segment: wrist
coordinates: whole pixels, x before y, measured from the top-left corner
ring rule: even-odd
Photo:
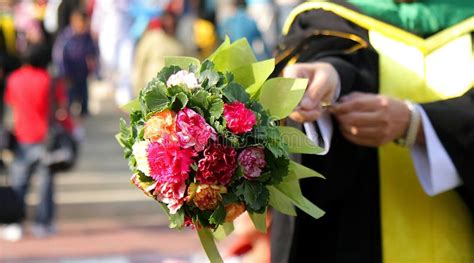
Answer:
[[[421,116],[420,114],[413,103],[407,100],[404,102],[409,111],[409,119],[408,124],[405,129],[405,131],[402,136],[395,140],[394,142],[399,145],[405,147],[409,147],[413,146],[416,142],[419,135],[419,129],[421,121]]]

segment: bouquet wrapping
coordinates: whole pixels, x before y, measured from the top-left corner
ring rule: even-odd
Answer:
[[[266,232],[266,214],[269,206],[285,214],[296,216],[295,206],[317,219],[325,213],[303,196],[299,184],[299,179],[310,177],[322,177],[320,174],[289,159],[289,153],[317,154],[322,151],[297,129],[278,125],[279,121],[287,117],[298,104],[305,92],[307,79],[269,78],[275,66],[274,60],[257,61],[247,41],[242,39],[232,43],[227,39],[209,58],[201,62],[191,57],[166,57],[164,68],[141,91],[139,97],[122,107],[130,113],[130,124],[121,119],[120,132],[117,137],[132,172],[131,182],[148,196],[158,201],[169,218],[171,228],[192,227],[196,229],[204,249],[211,262],[223,262],[213,239],[222,239],[233,231],[232,221],[246,211],[259,231]]]

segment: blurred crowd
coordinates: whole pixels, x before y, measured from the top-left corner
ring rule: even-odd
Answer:
[[[228,36],[232,41],[246,37],[259,60],[271,57],[284,20],[290,11],[302,1],[295,0],[91,0],[0,0],[0,137],[0,163],[10,175],[8,181],[14,194],[4,195],[5,200],[18,196],[19,200],[6,202],[10,205],[20,203],[23,207],[20,212],[14,213],[18,217],[4,219],[10,223],[1,231],[1,237],[13,241],[21,239],[24,231],[22,221],[26,195],[33,175],[38,176],[40,184],[40,200],[31,229],[34,236],[44,237],[55,233],[54,174],[71,166],[77,156],[79,146],[85,138],[84,121],[89,115],[89,91],[92,81],[104,81],[112,86],[115,103],[119,106],[131,100],[164,65],[164,56],[183,55],[205,58]],[[57,148],[64,148],[64,140],[69,143],[70,156],[58,162],[57,156],[43,158]],[[239,253],[248,241],[232,246],[231,253]],[[3,149],[9,149],[14,159],[4,162]],[[264,242],[268,247],[268,237],[262,235]]]

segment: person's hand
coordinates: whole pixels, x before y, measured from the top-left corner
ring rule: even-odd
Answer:
[[[355,92],[341,98],[341,103],[336,104],[331,110],[339,122],[339,126],[344,137],[353,143],[365,146],[380,146],[400,137],[404,136],[410,122],[411,114],[407,106],[403,101],[381,95]]]
[[[308,78],[309,80],[305,94],[298,107],[290,114],[290,118],[298,122],[308,122],[317,120],[320,116],[322,112],[321,102],[332,102],[338,85],[340,80],[337,71],[330,63],[316,62],[314,63],[299,63],[286,67],[283,73],[283,77],[296,78]]]

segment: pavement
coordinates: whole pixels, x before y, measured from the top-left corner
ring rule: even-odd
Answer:
[[[159,206],[129,183],[130,174],[126,162],[123,158],[121,149],[116,142],[114,136],[118,131],[119,117],[127,117],[114,104],[110,86],[103,83],[95,83],[91,88],[91,108],[92,116],[85,121],[86,138],[81,147],[81,156],[78,164],[73,171],[57,175],[56,182],[57,226],[58,230],[57,234],[43,239],[37,239],[29,234],[29,221],[25,222],[26,236],[21,240],[13,243],[0,240],[0,262],[5,263],[90,263],[95,262],[104,263],[155,262],[205,262],[196,233],[190,229],[179,231],[168,229],[167,219]],[[34,181],[31,193],[27,198],[29,219],[38,202]]]

